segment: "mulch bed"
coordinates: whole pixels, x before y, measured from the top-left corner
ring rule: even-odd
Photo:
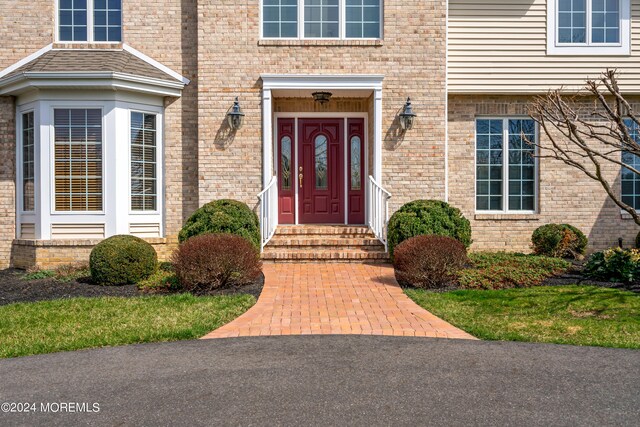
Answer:
[[[140,291],[136,285],[114,286],[102,286],[91,283],[90,278],[82,278],[74,281],[64,282],[58,281],[52,278],[29,280],[24,279],[24,271],[12,269],[0,270],[0,305],[4,305],[21,302],[31,302],[58,299],[64,299],[80,297],[135,297],[149,295]],[[255,283],[237,288],[217,290],[213,295],[250,294],[258,298],[264,285],[264,276],[262,275]]]

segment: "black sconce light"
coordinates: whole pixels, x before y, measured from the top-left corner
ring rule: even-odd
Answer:
[[[227,113],[227,117],[228,123],[231,129],[235,130],[239,130],[243,126],[245,113],[243,113],[239,103],[238,97],[236,97],[234,103],[232,107]]]
[[[405,104],[402,113],[399,114],[400,124],[403,131],[411,130],[415,121],[416,115],[413,111],[411,102],[409,97]]]
[[[320,92],[316,92],[312,93],[314,100],[322,105],[328,103],[332,95],[332,93],[331,92],[327,92],[319,91]]]

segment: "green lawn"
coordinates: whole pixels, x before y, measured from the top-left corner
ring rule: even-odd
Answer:
[[[481,339],[536,342],[628,348],[640,348],[640,294],[606,288],[583,286],[563,286],[559,287],[541,287],[498,290],[462,290],[443,293],[432,293],[416,289],[407,289],[406,294],[421,306],[454,325]]]
[[[156,296],[129,298],[104,297],[100,298],[82,298],[13,304],[0,307],[0,357],[11,357],[87,348],[147,342],[169,341],[198,338],[232,320],[250,308],[255,302],[255,297],[248,295],[199,297],[184,294],[168,296]]]

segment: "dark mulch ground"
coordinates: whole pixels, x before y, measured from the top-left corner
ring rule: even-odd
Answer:
[[[107,296],[122,297],[134,297],[146,295],[138,289],[136,285],[116,286],[103,286],[94,284],[87,278],[82,278],[75,281],[62,282],[51,278],[32,280],[23,279],[25,272],[20,270],[7,269],[0,271],[0,305],[22,302],[33,302],[37,301],[81,297],[103,297]],[[264,285],[264,276],[262,275],[255,283],[236,288],[218,290],[212,295],[250,294],[258,298]]]

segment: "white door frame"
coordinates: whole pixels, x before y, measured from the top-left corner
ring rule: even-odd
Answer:
[[[349,117],[345,113],[273,113],[272,90],[324,90],[328,91],[351,90],[372,90],[374,107],[373,116],[373,178],[382,185],[382,87],[384,75],[358,75],[354,74],[340,75],[315,75],[285,74],[262,74],[263,87],[262,91],[263,145],[262,159],[263,163],[263,188],[267,187],[275,172],[277,150],[274,149],[276,140],[275,133],[277,126],[273,126],[273,121],[278,117],[284,117],[288,114],[292,114],[288,117],[337,117]],[[365,117],[365,128],[368,129],[368,113],[357,113]],[[297,189],[296,185],[296,225],[298,222]],[[365,150],[368,150],[368,130],[365,135]],[[365,222],[368,223],[369,215],[368,210],[365,214]],[[368,179],[365,179],[365,194],[367,193]],[[345,208],[345,224],[348,210]],[[368,163],[368,153],[364,160]],[[297,119],[296,121],[296,139],[297,137]],[[295,168],[297,172],[297,155]],[[368,164],[365,169],[368,173]]]
[[[364,112],[320,112],[312,113],[290,112],[274,113],[273,141],[278,141],[278,120],[281,118],[294,118],[294,130],[295,134],[292,143],[295,147],[295,153],[292,183],[295,189],[294,195],[295,213],[295,225],[299,225],[298,206],[298,192],[297,177],[299,152],[298,147],[298,123],[299,119],[313,118],[342,119],[344,124],[343,135],[344,144],[343,149],[343,164],[344,178],[343,187],[345,204],[344,209],[344,224],[348,225],[348,214],[349,202],[348,197],[349,173],[348,169],[349,161],[348,155],[349,151],[348,131],[347,124],[349,118],[360,118],[364,119],[364,130],[363,134],[364,150],[364,174],[363,179],[364,183],[365,211],[365,224],[368,217],[368,208],[366,187],[368,180],[367,178],[369,169],[368,124],[368,113]],[[277,176],[278,159],[280,155],[277,142],[274,146],[273,165],[275,165]]]

